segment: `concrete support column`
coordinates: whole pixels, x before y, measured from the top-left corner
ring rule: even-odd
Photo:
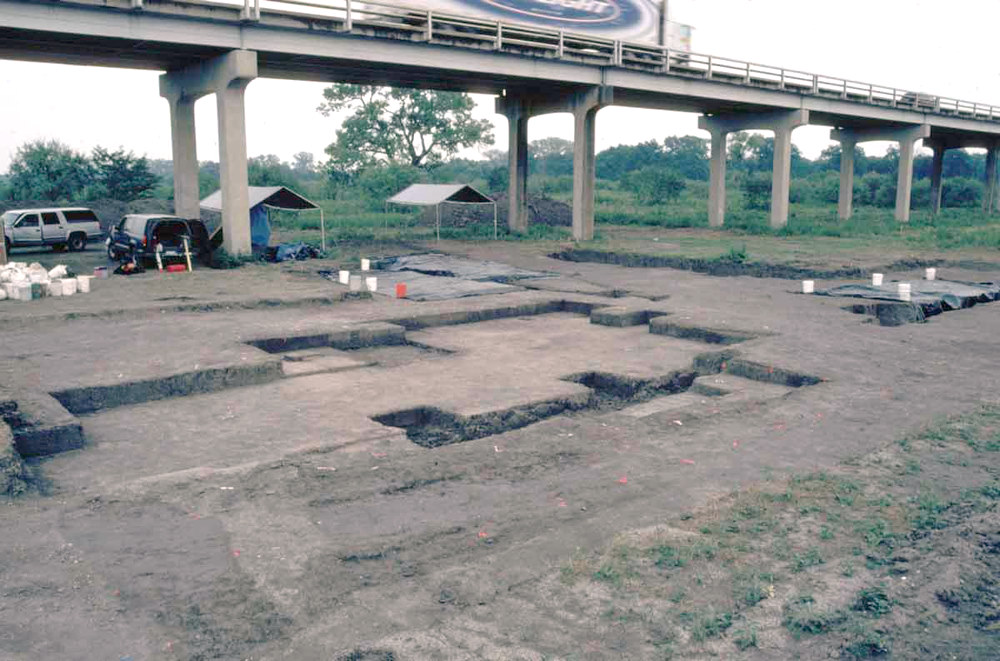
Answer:
[[[992,213],[997,203],[998,183],[997,179],[998,173],[998,155],[1000,155],[1000,147],[992,146],[987,149],[985,169],[984,184],[982,207],[983,211],[988,214]]]
[[[592,240],[594,236],[594,217],[596,174],[595,162],[596,118],[598,107],[582,107],[574,110],[574,139],[573,236],[576,241]]]
[[[840,182],[838,205],[838,219],[847,220],[852,217],[853,209],[855,150],[855,142],[845,139],[841,144]]]
[[[930,126],[925,124],[900,127],[882,127],[842,128],[831,131],[831,139],[845,144],[849,142],[853,144],[869,141],[897,141],[900,146],[900,153],[895,217],[898,222],[908,222],[910,215],[910,204],[912,188],[915,141],[930,138]]]
[[[905,138],[900,141],[896,204],[895,211],[895,218],[898,222],[905,223],[910,219],[915,147],[915,143],[919,138]]]
[[[199,201],[199,167],[197,157],[194,107],[196,98],[174,96],[167,99],[170,105],[174,191],[174,213],[178,216],[192,219],[200,217]]]
[[[574,118],[574,159],[573,226],[573,236],[576,241],[585,241],[594,239],[594,218],[596,175],[596,113],[603,107],[613,102],[613,93],[611,88],[599,87],[576,93],[570,100],[570,108]]]
[[[940,212],[942,197],[943,169],[943,161],[947,146],[941,141],[933,140],[926,140],[924,144],[932,149],[933,153],[932,158],[931,183],[931,206],[932,212],[935,216]]]
[[[724,131],[711,131],[711,148],[709,194],[708,213],[710,227],[722,227],[724,223],[726,203],[727,141],[728,133]]]
[[[794,127],[779,127],[775,130],[773,159],[772,198],[770,226],[775,229],[783,227],[787,224],[789,209],[791,166],[791,134]]]
[[[189,67],[164,74],[160,77],[160,94],[171,102],[175,179],[175,214],[195,218],[200,216],[197,175],[198,171],[195,140],[193,107],[196,99],[214,92],[217,96],[220,149],[219,159],[221,180],[223,245],[230,254],[249,254],[251,250],[244,95],[247,85],[257,77],[257,54],[251,51],[237,50]]]
[[[249,218],[248,174],[244,96],[249,80],[237,79],[217,92],[217,103],[219,130],[220,164],[220,183],[222,203],[222,224],[224,229],[223,246],[230,254],[250,253],[251,249],[251,230]]]
[[[522,103],[509,106],[506,113],[509,127],[509,148],[508,152],[509,170],[508,199],[508,227],[513,232],[525,232],[528,228],[527,205],[528,161],[528,133],[527,128],[529,117]]]
[[[752,129],[774,131],[774,146],[771,213],[771,227],[780,228],[787,224],[789,202],[791,151],[791,134],[794,129],[809,122],[809,111],[802,109],[755,114],[716,115],[699,117],[699,128],[710,132],[712,139],[712,151],[709,205],[709,221],[711,226],[723,226],[726,201],[725,194],[725,179],[726,137],[728,133]]]

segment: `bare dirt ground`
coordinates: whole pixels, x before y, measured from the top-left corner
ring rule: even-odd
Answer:
[[[1000,304],[982,305],[891,329],[845,311],[843,300],[801,296],[794,281],[744,277],[719,278],[665,268],[633,268],[549,259],[549,245],[444,243],[444,250],[552,273],[511,293],[435,302],[344,298],[344,288],[317,276],[322,261],[175,276],[154,274],[97,282],[91,295],[0,307],[0,402],[22,392],[55,393],[82,424],[85,448],[28,461],[34,490],[0,506],[0,659],[428,659],[901,658],[980,659],[1000,657],[996,476],[1000,461],[994,352],[1000,344]],[[586,313],[613,305],[636,326],[591,325]],[[938,277],[995,281],[998,273],[947,268]],[[706,343],[709,337],[751,339],[733,344]]]

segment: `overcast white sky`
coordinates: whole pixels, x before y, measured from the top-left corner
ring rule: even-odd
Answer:
[[[1000,62],[995,44],[1000,17],[1000,1],[982,0],[671,0],[672,19],[695,26],[692,50],[978,102],[1000,104]],[[31,139],[54,138],[85,152],[97,145],[113,148],[121,146],[152,158],[170,158],[169,112],[166,102],[158,96],[157,73],[6,61],[0,60],[0,79],[4,100],[0,113],[4,129],[0,134],[0,171],[5,171],[17,146]],[[250,156],[273,153],[288,161],[296,152],[309,151],[322,161],[324,147],[332,141],[338,122],[316,112],[324,84],[258,79],[247,90],[248,149]],[[598,150],[674,135],[698,134],[697,115],[610,107],[599,112],[597,126]],[[197,104],[199,160],[219,160],[214,98],[207,97]],[[555,115],[531,119],[529,129],[530,140],[552,136],[573,139],[570,115]],[[804,127],[795,131],[794,140],[807,157],[814,157],[829,144],[827,127]],[[477,115],[495,120],[498,149],[506,149],[506,121],[492,114],[492,97],[477,97]]]

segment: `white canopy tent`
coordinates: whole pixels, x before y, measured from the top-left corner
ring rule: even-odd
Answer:
[[[324,253],[326,249],[326,238],[324,213],[321,207],[288,188],[283,186],[274,186],[266,187],[248,186],[249,208],[253,224],[254,211],[258,206],[297,211],[302,210],[318,210],[320,214],[321,246]],[[222,199],[221,190],[217,190],[199,203],[201,209],[218,213],[222,212]],[[209,231],[212,238],[221,230],[221,224]]]
[[[482,205],[491,204],[493,208],[494,239],[497,239],[497,206],[495,201],[468,185],[462,184],[413,184],[388,200],[386,204],[425,206],[434,206],[436,210],[436,238],[440,241],[441,204],[463,204]]]

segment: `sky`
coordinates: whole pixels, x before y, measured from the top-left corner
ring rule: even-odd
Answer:
[[[694,26],[693,51],[967,100],[1000,105],[1000,68],[994,47],[996,27],[1000,22],[1000,2],[985,0],[703,0],[670,0],[671,19]],[[4,130],[0,134],[0,172],[6,171],[17,146],[32,139],[55,139],[87,153],[95,146],[121,147],[152,158],[170,159],[169,109],[158,93],[158,73],[152,72],[0,60],[0,87],[5,101],[0,108]],[[318,162],[324,160],[324,148],[333,140],[339,120],[322,116],[316,109],[321,102],[324,83],[257,79],[247,88],[246,105],[249,156],[275,154],[285,160],[302,151],[314,153]],[[708,135],[697,130],[697,114],[609,107],[599,111],[597,122],[597,150],[675,135]],[[219,160],[214,96],[201,99],[196,106],[199,160]],[[573,138],[572,119],[567,113],[530,119],[529,140],[550,137]],[[808,126],[796,130],[792,139],[806,157],[814,158],[830,144],[828,127]],[[498,149],[506,150],[506,120],[493,113],[493,97],[477,96],[476,116],[494,121]],[[868,153],[884,152],[885,144],[865,144]]]

